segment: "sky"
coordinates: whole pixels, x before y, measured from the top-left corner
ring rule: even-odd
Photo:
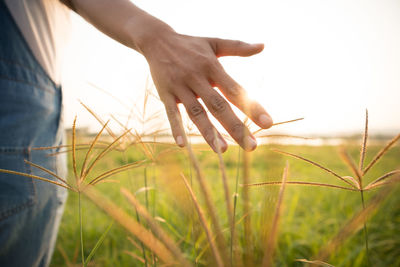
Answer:
[[[265,44],[263,53],[248,58],[230,57],[220,59],[227,72],[248,91],[249,95],[259,101],[271,115],[275,122],[304,117],[303,121],[280,127],[274,130],[291,134],[314,135],[334,135],[360,133],[364,130],[365,109],[369,110],[370,132],[393,134],[400,131],[400,0],[277,0],[273,1],[263,0],[238,1],[234,0],[203,1],[185,0],[138,0],[133,3],[172,26],[177,32],[189,35],[215,37]],[[70,127],[75,116],[79,127],[89,126],[93,130],[98,130],[98,125],[91,116],[78,102],[82,101],[106,120],[112,114],[123,122],[127,121],[132,105],[138,105],[135,114],[139,114],[143,104],[143,98],[146,86],[151,88],[151,79],[146,61],[140,54],[117,43],[99,32],[76,15],[72,15],[71,38],[64,65],[64,103],[66,127]],[[148,114],[160,111],[163,115],[163,105],[154,97],[150,97]],[[131,119],[131,127],[145,127],[135,119]],[[168,127],[164,116],[160,123]]]

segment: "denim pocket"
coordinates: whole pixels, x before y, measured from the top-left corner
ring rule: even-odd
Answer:
[[[3,220],[28,208],[34,205],[36,200],[36,194],[35,185],[32,178],[12,174],[0,173],[0,220]],[[25,163],[24,160],[30,160],[30,152],[28,148],[10,147],[0,147],[0,168],[15,171],[31,174],[31,167]]]

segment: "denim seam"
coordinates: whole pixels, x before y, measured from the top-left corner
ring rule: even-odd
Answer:
[[[36,193],[35,184],[32,177],[28,182],[29,182],[31,186],[30,187],[32,198],[19,205],[13,207],[1,212],[0,215],[0,221],[4,220],[11,216],[20,212],[32,206],[37,202],[36,199]],[[26,156],[30,162],[31,158],[30,148],[28,148],[23,150],[24,159]],[[29,174],[32,174],[32,170],[30,164],[29,166],[29,170],[28,168]]]
[[[46,91],[50,93],[54,94],[56,93],[52,90],[47,89],[43,87],[40,87],[39,85],[22,80],[17,79],[4,76],[1,76],[0,74],[0,79],[8,80],[11,81],[24,83],[28,85],[32,86],[38,89]]]
[[[14,28],[15,26],[17,32],[23,43],[23,45],[27,50],[31,56],[33,60],[38,66],[39,68],[48,79],[52,82],[55,87],[57,87],[55,82],[52,80],[50,76],[41,64],[34,54],[31,48],[23,35],[23,34],[17,24],[7,7],[5,7],[6,12],[8,15],[8,16],[14,25]]]
[[[48,77],[46,73],[41,73],[44,71],[39,68],[39,73],[37,69],[35,69],[28,67],[27,66],[22,64],[19,62],[7,59],[4,58],[0,56],[0,61],[1,61],[6,64],[13,65],[15,65],[31,72],[36,74],[37,73],[43,75],[45,75],[47,80],[54,86],[55,86],[55,84],[53,80]]]

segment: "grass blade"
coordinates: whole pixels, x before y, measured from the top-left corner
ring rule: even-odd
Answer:
[[[231,232],[231,236],[232,236],[233,226],[234,228],[234,223],[232,219],[233,217],[233,210],[231,200],[231,196],[229,188],[228,183],[225,165],[224,162],[221,151],[220,143],[217,141],[216,148],[219,162],[219,166],[222,178],[223,186],[224,190],[225,200],[228,218]],[[217,134],[214,128],[214,140],[218,140]]]
[[[214,242],[211,231],[208,226],[205,217],[204,213],[201,208],[195,195],[186,179],[182,173],[181,176],[190,195],[193,201],[194,205],[199,217],[201,223],[203,227],[207,237],[210,246],[216,261],[217,265],[220,267],[224,266],[221,256]]]
[[[264,257],[262,266],[270,266],[272,265],[272,261],[273,255],[275,251],[276,243],[278,232],[279,221],[281,216],[282,210],[282,206],[285,189],[289,170],[289,166],[287,162],[283,173],[282,178],[281,186],[279,191],[278,200],[275,211],[275,214],[273,219],[269,236],[265,249]]]
[[[183,129],[183,125],[180,125],[183,139],[184,139],[184,143],[188,152],[190,161],[193,166],[196,173],[196,177],[199,183],[199,187],[204,198],[207,209],[212,222],[212,225],[214,229],[218,246],[220,250],[223,262],[229,262],[229,258],[228,255],[226,242],[223,236],[220,225],[215,208],[214,204],[212,203],[210,191],[207,183],[205,179],[197,159],[195,156],[192,148]]]
[[[76,115],[73,122],[72,133],[72,154],[73,166],[73,170],[76,182],[76,185],[79,189],[79,182],[77,173],[76,160],[76,122],[77,118]]]
[[[244,229],[244,238],[243,242],[244,250],[244,265],[248,265],[252,264],[253,260],[253,249],[254,249],[252,229],[251,224],[250,207],[251,203],[250,202],[250,198],[249,189],[245,186],[242,190],[243,214],[248,215],[244,219],[243,223]],[[250,170],[251,166],[250,159],[251,155],[250,152],[243,151],[242,173],[243,175],[243,183],[246,184],[250,182]]]
[[[287,180],[286,185],[302,185],[307,186],[326,187],[334,188],[352,191],[359,191],[359,190],[352,188],[344,187],[335,185],[320,183],[309,182],[295,181],[288,181]],[[244,184],[241,186],[250,187],[257,187],[273,185],[281,185],[282,183],[281,181],[277,181],[275,182],[266,182],[250,184]]]
[[[143,161],[140,161],[128,164],[115,168],[111,170],[107,171],[93,179],[89,182],[90,185],[94,185],[103,180],[118,173],[134,168],[140,167],[145,161],[146,160],[141,160]]]
[[[91,109],[87,106],[81,101],[80,100],[80,104],[95,118],[103,127],[105,124],[105,122]],[[116,136],[112,130],[108,127],[106,127],[106,129],[110,136],[112,136],[115,140]]]
[[[333,171],[315,162],[300,156],[287,152],[276,149],[270,149],[273,151],[279,153],[296,158],[302,160],[311,164],[323,170],[341,180],[350,185],[351,187],[355,188],[355,186],[351,183],[348,181],[344,179],[339,175]]]
[[[83,177],[82,180],[87,176],[99,160],[106,155],[117,142],[127,134],[131,131],[129,130],[125,132],[117,138],[102,151],[90,165],[85,172]]]
[[[294,122],[299,121],[305,119],[303,118],[299,118],[295,119],[286,121],[284,121],[272,124],[272,126],[275,126],[285,124]],[[263,128],[259,129],[253,132],[252,134],[254,135],[264,130],[267,130],[265,129],[261,129]]]
[[[362,190],[363,186],[362,185],[362,174],[361,174],[359,169],[356,166],[354,162],[345,149],[341,148],[343,149],[340,149],[339,153],[341,157],[344,162],[358,179],[358,184],[360,189]]]
[[[91,251],[86,259],[85,264],[87,265],[98,249],[102,244],[106,237],[112,227],[114,223],[114,221],[112,221],[107,228],[103,233]]]
[[[351,237],[362,228],[364,223],[377,209],[380,205],[390,194],[394,188],[389,186],[385,186],[365,205],[365,209],[363,209],[352,217],[331,240],[327,242],[327,245],[320,250],[319,254],[316,258],[325,261],[336,249],[341,244],[347,239]]]
[[[30,165],[47,173],[54,177],[63,183],[68,187],[71,188],[71,187],[65,180],[55,173],[39,165],[33,163],[27,160],[24,160],[24,162]]]
[[[385,180],[388,178],[389,178],[396,174],[400,174],[400,170],[395,170],[390,172],[389,172],[383,175],[370,183],[365,189],[366,190],[370,189],[370,188],[376,184]]]
[[[335,266],[319,260],[312,260],[312,261],[304,259],[297,259],[294,261],[306,263],[310,264],[315,265],[326,267],[335,267]]]
[[[365,128],[364,132],[362,145],[360,153],[360,158],[358,171],[362,172],[364,163],[367,146],[368,132],[368,111],[366,108],[366,113]]]
[[[173,254],[180,263],[180,266],[192,266],[186,259],[181,251],[176,245],[176,244],[165,232],[157,223],[153,217],[149,213],[146,208],[142,206],[132,194],[126,189],[122,188],[121,191],[123,195],[127,198],[130,203],[136,210],[147,222],[151,229]]]
[[[400,134],[399,134],[396,136],[390,141],[387,144],[383,149],[378,152],[378,153],[368,165],[363,171],[364,175],[369,171],[371,167],[375,165],[382,156],[400,139]]]
[[[80,178],[82,183],[84,177],[83,174],[85,173],[86,167],[87,162],[90,154],[104,130],[107,126],[109,122],[110,121],[107,121],[102,128],[98,133],[90,145],[90,146],[85,156],[85,158],[82,164]]]
[[[24,173],[10,170],[0,169],[0,173],[12,174],[15,175],[27,177],[43,181],[54,184],[73,191],[77,191],[75,189],[67,185],[45,178],[34,175]]]
[[[169,264],[174,264],[176,263],[173,256],[170,252],[161,241],[154,236],[150,231],[145,228],[123,210],[111,201],[103,196],[103,195],[92,186],[83,192],[91,201],[104,211],[118,223],[130,233],[133,235],[158,256],[164,263]]]

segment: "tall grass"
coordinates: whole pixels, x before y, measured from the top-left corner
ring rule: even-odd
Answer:
[[[399,181],[400,170],[387,171],[366,185],[364,177],[399,139],[400,135],[395,136],[364,168],[367,155],[368,135],[368,113],[366,113],[366,120],[358,164],[356,164],[346,148],[341,148],[338,154],[352,175],[344,176],[320,163],[297,154],[276,149],[273,151],[299,160],[319,169],[335,179],[336,183],[313,182],[293,179],[289,175],[289,164],[286,163],[281,180],[253,183],[256,179],[252,167],[253,158],[250,153],[238,148],[234,159],[226,158],[217,143],[214,159],[201,157],[203,152],[190,142],[190,134],[182,136],[186,146],[184,150],[157,142],[157,135],[162,132],[162,128],[146,132],[144,122],[159,118],[157,114],[148,113],[147,102],[151,93],[146,93],[142,109],[133,115],[132,108],[125,123],[112,116],[109,120],[105,120],[86,105],[82,104],[101,125],[101,129],[90,142],[79,142],[76,131],[76,117],[73,124],[70,145],[58,147],[71,156],[72,172],[69,178],[59,176],[53,172],[28,161],[25,163],[52,176],[54,180],[29,174],[0,169],[2,173],[18,175],[51,183],[65,188],[78,195],[78,216],[81,265],[86,266],[94,260],[96,252],[105,241],[114,222],[131,235],[126,238],[135,249],[124,251],[136,262],[140,262],[145,266],[198,266],[270,266],[279,265],[279,239],[285,234],[280,226],[285,208],[285,193],[289,186],[301,186],[327,188],[353,192],[360,192],[361,210],[354,213],[339,231],[316,254],[314,259],[297,259],[300,263],[333,266],[326,262],[339,246],[354,235],[360,228],[364,228],[364,236],[367,264],[372,265],[368,234],[367,221],[394,189],[387,185]],[[85,257],[84,220],[92,210],[83,209],[84,200],[89,200],[112,219],[112,223],[105,229],[89,253]],[[258,203],[254,203],[252,187],[271,186],[280,185],[275,206],[269,206],[271,220],[266,222],[260,221],[256,211]],[[119,195],[124,197],[123,205],[113,196],[107,196],[97,187],[101,184],[111,180],[110,178],[128,171],[129,187],[121,186]],[[187,167],[168,173],[159,172],[154,180],[149,179],[150,170],[174,153],[178,154],[177,159],[183,161]],[[157,187],[157,193],[167,195],[158,202],[149,193],[156,190],[150,185],[177,174],[179,179],[159,182],[166,184],[170,182],[174,191],[170,192],[166,187]],[[219,182],[210,184],[205,165],[206,160],[215,161],[216,176],[220,177]],[[119,154],[122,160],[116,168],[97,169],[100,163]],[[268,134],[261,130],[257,130],[252,133],[260,138],[274,138],[278,137],[303,138],[295,136]],[[141,131],[128,128],[129,120],[134,118],[140,119],[143,123]],[[132,161],[128,152],[129,148],[140,152],[140,159]],[[167,207],[167,203],[161,202],[168,197],[178,199],[176,206]],[[164,210],[171,212],[178,218],[159,215]],[[380,189],[368,202],[366,196],[367,192],[376,191]],[[143,182],[143,187],[134,190],[139,177]],[[119,129],[110,129],[110,120],[117,124]],[[297,121],[302,119],[274,123],[274,126]],[[178,226],[188,229],[176,229],[176,221],[182,221]],[[233,162],[233,173],[227,166]],[[190,200],[191,205],[187,205],[184,200]],[[268,233],[267,237],[263,238],[264,231]],[[182,132],[186,128],[180,124]],[[214,192],[220,192],[222,196],[218,196]],[[137,172],[133,172],[137,168],[142,168]],[[35,148],[43,150],[52,148]]]

